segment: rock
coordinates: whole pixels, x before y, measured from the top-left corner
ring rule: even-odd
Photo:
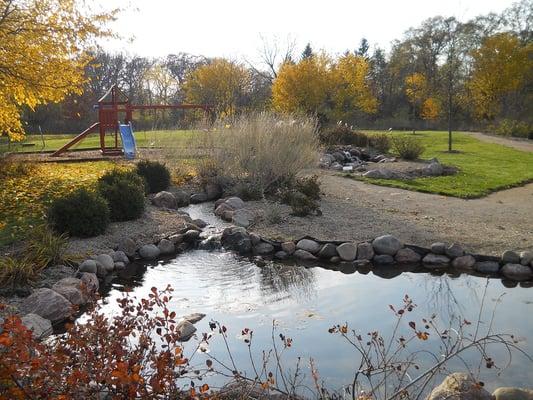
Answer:
[[[330,258],[329,262],[335,264],[340,263],[342,261],[340,257],[339,256],[335,256]]]
[[[374,256],[372,261],[374,264],[381,265],[389,265],[394,263],[394,259],[391,255],[385,254],[379,254]]]
[[[450,260],[447,256],[438,254],[428,253],[422,260],[423,263],[427,265],[436,266],[443,266],[449,264]]]
[[[420,262],[421,258],[421,257],[418,253],[413,250],[409,248],[403,248],[399,250],[398,251],[395,256],[395,261],[400,264],[416,264]]]
[[[48,336],[53,333],[53,329],[50,320],[44,318],[38,315],[33,313],[29,313],[22,317],[21,320],[22,324],[29,330],[31,331],[34,338],[38,339],[42,339]]]
[[[312,261],[317,260],[317,257],[316,257],[311,253],[305,250],[301,249],[297,249],[294,253],[294,257],[300,260],[307,261]]]
[[[114,262],[121,262],[125,264],[127,264],[129,263],[129,259],[127,255],[123,251],[117,250],[111,256]]]
[[[506,277],[513,280],[518,281],[528,280],[533,278],[533,270],[528,266],[520,265],[522,264],[506,263],[501,269],[501,273]]]
[[[520,253],[520,264],[525,265],[531,264],[533,261],[533,252],[529,251],[524,251]]]
[[[251,233],[249,234],[252,245],[256,246],[257,245],[260,243],[261,243],[261,238],[258,234],[254,233]]]
[[[494,400],[533,400],[533,389],[526,389],[510,387],[501,387],[496,389],[493,393]]]
[[[207,224],[204,220],[200,219],[195,219],[191,221],[193,222],[192,223],[201,229],[205,228],[207,225]]]
[[[500,268],[500,264],[498,262],[494,261],[484,261],[480,262],[476,262],[474,265],[474,269],[479,272],[484,273],[496,273],[498,272]]]
[[[288,255],[292,255],[295,251],[296,250],[296,246],[294,242],[290,241],[286,241],[288,242],[283,242],[281,245],[282,250],[286,252]]]
[[[337,162],[342,163],[343,163],[345,159],[345,155],[342,153],[338,151],[331,154],[331,155]]]
[[[160,251],[158,247],[153,244],[148,244],[140,247],[139,252],[139,254],[143,259],[148,260],[153,260],[160,256]]]
[[[192,323],[187,320],[184,320],[179,322],[176,326],[176,331],[178,332],[178,336],[180,341],[187,341],[193,336],[197,329],[196,328]]]
[[[97,271],[96,273],[97,277],[101,278],[105,278],[106,275],[107,277],[108,271],[103,265],[102,265],[98,263],[97,264]]]
[[[160,252],[160,254],[165,255],[169,255],[175,253],[175,246],[173,242],[167,239],[162,239],[158,244],[157,246]]]
[[[239,227],[233,227],[231,228],[226,228],[223,232],[221,239],[222,245],[227,249],[236,251],[240,254],[246,254],[252,251],[252,245],[250,237],[246,229]]]
[[[152,197],[151,201],[155,206],[165,208],[171,209],[175,209],[178,208],[178,203],[176,197],[172,193],[165,191],[161,191],[156,194]]]
[[[396,177],[396,174],[392,171],[385,169],[375,169],[365,172],[363,175],[364,177],[378,179],[392,179]]]
[[[208,201],[212,201],[218,199],[222,196],[222,189],[220,185],[212,183],[209,183],[205,185],[204,190],[206,194],[207,198]]]
[[[261,255],[261,256],[270,254],[274,252],[274,248],[271,244],[264,242],[262,242],[257,245],[253,247],[253,254],[256,255]]]
[[[95,260],[88,259],[88,260],[83,261],[79,266],[78,270],[81,272],[96,273],[97,271],[97,264]]]
[[[174,193],[175,200],[176,198],[177,207],[184,207],[189,205],[190,203],[190,195],[184,191],[182,190],[176,190]],[[170,208],[174,208],[172,207],[167,207]]]
[[[72,305],[64,296],[51,289],[46,288],[42,288],[36,290],[22,302],[21,307],[22,310],[27,313],[34,313],[42,317],[51,321],[52,323],[62,321],[71,316],[74,312]]]
[[[116,271],[120,271],[125,269],[126,268],[126,264],[123,262],[122,262],[119,261],[114,263],[114,268]]]
[[[372,244],[367,242],[362,242],[364,243],[359,243],[357,247],[357,260],[371,260],[374,256],[374,250]]]
[[[225,210],[221,217],[224,221],[228,222],[232,222],[235,211],[231,210]]]
[[[423,168],[423,171],[425,175],[435,176],[439,176],[443,174],[444,173],[444,169],[442,165],[437,161],[433,161],[428,165]]]
[[[349,242],[345,242],[347,243],[343,243],[336,248],[338,254],[341,259],[345,261],[351,261],[355,260],[357,253],[357,248],[356,244]]]
[[[184,239],[184,235],[182,234],[175,234],[173,235],[172,235],[168,238],[172,243],[177,244],[182,243]]]
[[[217,216],[221,217],[228,211],[233,211],[233,210],[228,204],[224,203],[222,203],[216,208],[214,214]]]
[[[492,400],[492,395],[488,392],[469,375],[465,373],[453,373],[445,378],[443,382],[432,391],[427,398],[427,400]]]
[[[245,210],[239,209],[233,213],[232,219],[232,223],[238,226],[240,226],[245,228],[249,227],[251,223],[250,218],[248,214]]]
[[[253,263],[257,264],[255,265],[261,268],[266,266],[267,262],[266,264],[265,258],[264,260],[261,256],[257,256],[253,257]]]
[[[384,254],[394,256],[397,252],[397,251],[403,247],[403,243],[395,237],[391,235],[384,235],[376,238],[372,243],[374,251],[378,254]]]
[[[202,203],[208,201],[208,197],[207,194],[202,192],[203,193],[196,193],[191,195],[190,198],[190,203],[193,204],[197,204]]]
[[[334,244],[330,243],[326,243],[326,244],[322,246],[322,247],[318,253],[318,257],[321,258],[326,259],[330,259],[333,257],[338,256],[337,249],[337,248]]]
[[[113,259],[110,255],[106,254],[101,254],[97,256],[95,261],[100,264],[105,268],[107,272],[109,272],[113,271],[114,267],[114,263]]]
[[[71,303],[75,305],[81,305],[86,304],[89,298],[89,290],[81,280],[77,278],[64,278],[52,285],[52,290],[53,290],[60,294],[64,297]]]
[[[189,229],[191,230],[187,230],[183,235],[183,238],[184,242],[191,243],[193,243],[199,239],[200,233],[198,230]]]
[[[211,251],[213,250],[220,249],[222,245],[221,244],[220,240],[221,236],[220,234],[214,234],[216,235],[211,235],[205,239],[201,241],[198,245],[198,248],[202,250],[206,250]]]
[[[442,255],[446,253],[447,246],[446,244],[441,242],[436,242],[438,243],[433,243],[431,246],[431,252],[434,254]]]
[[[221,199],[216,200],[214,204],[214,208],[216,211],[216,207],[217,208],[227,200],[225,198],[221,198]]]
[[[312,240],[308,239],[302,239],[296,244],[296,248],[302,250],[306,251],[310,253],[315,254],[321,249],[321,245],[318,243]]]
[[[121,251],[125,253],[128,257],[133,258],[135,255],[137,248],[137,247],[134,241],[130,238],[126,238],[122,240],[119,242],[117,251]]]
[[[193,313],[182,317],[182,319],[187,321],[191,323],[192,324],[194,324],[198,322],[203,319],[206,315],[207,314],[199,313]]]
[[[285,260],[289,258],[289,255],[284,251],[277,251],[274,255],[275,258],[281,260]]]
[[[455,258],[452,262],[452,266],[456,268],[463,269],[472,269],[474,266],[476,262],[475,258],[471,255],[466,255]]]
[[[446,247],[445,253],[448,257],[453,258],[460,257],[464,255],[464,251],[462,247],[458,244],[454,243],[452,245],[447,248]]]
[[[85,286],[86,289],[89,294],[92,294],[97,292],[99,288],[99,283],[98,279],[96,275],[92,273],[82,272],[84,273],[79,274],[79,278]]]
[[[515,252],[510,250],[506,250],[502,255],[502,263],[505,264],[519,264],[520,262],[520,256]]]
[[[245,207],[245,204],[243,200],[237,197],[231,197],[227,199],[224,204],[228,205],[230,207],[234,210],[236,210],[241,209]]]

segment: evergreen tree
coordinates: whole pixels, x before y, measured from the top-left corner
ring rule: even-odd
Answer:
[[[304,59],[308,59],[312,57],[313,57],[314,54],[309,42],[306,46],[302,53],[301,58]]]
[[[368,56],[369,44],[366,38],[362,38],[358,49],[356,52],[357,55],[367,58]]]

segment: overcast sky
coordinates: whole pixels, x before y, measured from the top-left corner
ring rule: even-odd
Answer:
[[[500,12],[512,4],[514,0],[369,0],[365,1],[349,0],[268,0],[264,1],[242,0],[130,0],[130,8],[121,15],[114,28],[124,39],[103,44],[105,49],[147,56],[164,56],[170,53],[184,52],[212,57],[217,56],[255,60],[262,45],[262,36],[272,40],[276,37],[282,45],[289,38],[296,41],[298,55],[308,41],[314,50],[323,49],[334,54],[357,48],[361,38],[366,37],[373,48],[376,44],[388,50],[391,41],[400,37],[404,31],[426,19],[437,15],[454,16],[461,20],[490,12]],[[125,0],[111,0],[116,4],[125,5]]]

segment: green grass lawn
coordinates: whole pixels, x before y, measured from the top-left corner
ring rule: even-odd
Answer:
[[[457,167],[459,171],[454,175],[434,177],[419,178],[411,180],[392,180],[361,178],[363,181],[379,185],[464,198],[477,198],[482,197],[492,192],[520,185],[533,180],[533,153],[522,152],[505,146],[480,141],[466,134],[458,132],[453,134],[453,149],[458,152],[448,153],[448,133],[444,131],[421,131],[416,133],[416,137],[425,145],[425,150],[422,156],[423,159],[438,158],[441,163]],[[393,131],[385,133],[394,135],[410,135],[410,133]],[[383,131],[366,131],[370,133],[384,133]]]
[[[189,139],[198,132],[191,130],[160,130],[158,131],[138,131],[134,132],[136,142],[138,147],[143,148],[167,146],[186,146]],[[44,147],[43,141],[40,135],[28,135],[22,143],[12,143],[9,151],[18,152],[52,151],[58,149],[71,140],[77,135],[74,134],[57,134],[53,135],[44,135]],[[92,133],[83,140],[70,149],[80,149],[99,148],[100,144],[98,133]],[[106,146],[114,146],[114,135],[106,135]],[[8,151],[8,145],[5,140],[0,143],[0,151]],[[119,136],[119,146],[121,146],[120,135]]]

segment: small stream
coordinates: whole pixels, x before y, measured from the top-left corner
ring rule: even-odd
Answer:
[[[533,289],[519,286],[507,288],[500,279],[490,279],[463,274],[459,276],[413,272],[404,272],[396,276],[371,271],[365,274],[353,271],[338,271],[324,268],[282,264],[272,262],[260,268],[249,260],[225,251],[194,250],[179,255],[173,259],[152,264],[135,264],[121,273],[104,292],[103,311],[112,315],[118,311],[115,299],[120,297],[126,286],[133,289],[132,294],[140,298],[148,296],[151,287],[165,288],[168,283],[175,289],[170,308],[180,315],[201,312],[208,316],[196,324],[199,333],[209,332],[209,320],[216,320],[228,327],[233,356],[240,370],[251,372],[246,346],[238,336],[244,327],[254,330],[253,349],[259,354],[261,350],[271,349],[271,330],[274,319],[279,331],[294,339],[293,346],[286,354],[285,365],[294,366],[298,356],[302,356],[304,372],[309,379],[308,359],[312,357],[327,387],[337,389],[351,382],[358,358],[355,351],[339,336],[327,332],[333,325],[346,323],[363,335],[377,329],[388,338],[396,321],[388,304],[399,306],[407,293],[418,305],[404,325],[410,320],[418,321],[435,313],[446,323],[455,318],[464,318],[473,322],[477,321],[485,287],[487,287],[481,318],[481,331],[486,331],[496,304],[492,332],[513,333],[517,337],[527,339],[521,345],[529,354],[533,354]],[[526,357],[514,352],[512,364],[499,375],[495,369],[481,368],[481,377],[489,391],[499,386],[529,386],[533,380],[533,365]],[[192,218],[201,218],[216,229],[226,225],[213,215],[211,203],[186,207]],[[430,335],[430,340],[417,342],[412,350],[427,349],[440,355],[438,340]],[[505,366],[506,352],[503,348],[489,349],[497,366]],[[214,354],[226,354],[222,340],[213,340],[209,350]],[[464,365],[459,361],[448,365],[451,371],[465,371]],[[467,353],[464,358],[469,361],[479,360],[478,353]],[[409,327],[401,332],[409,335]],[[194,348],[192,343],[185,348]]]

